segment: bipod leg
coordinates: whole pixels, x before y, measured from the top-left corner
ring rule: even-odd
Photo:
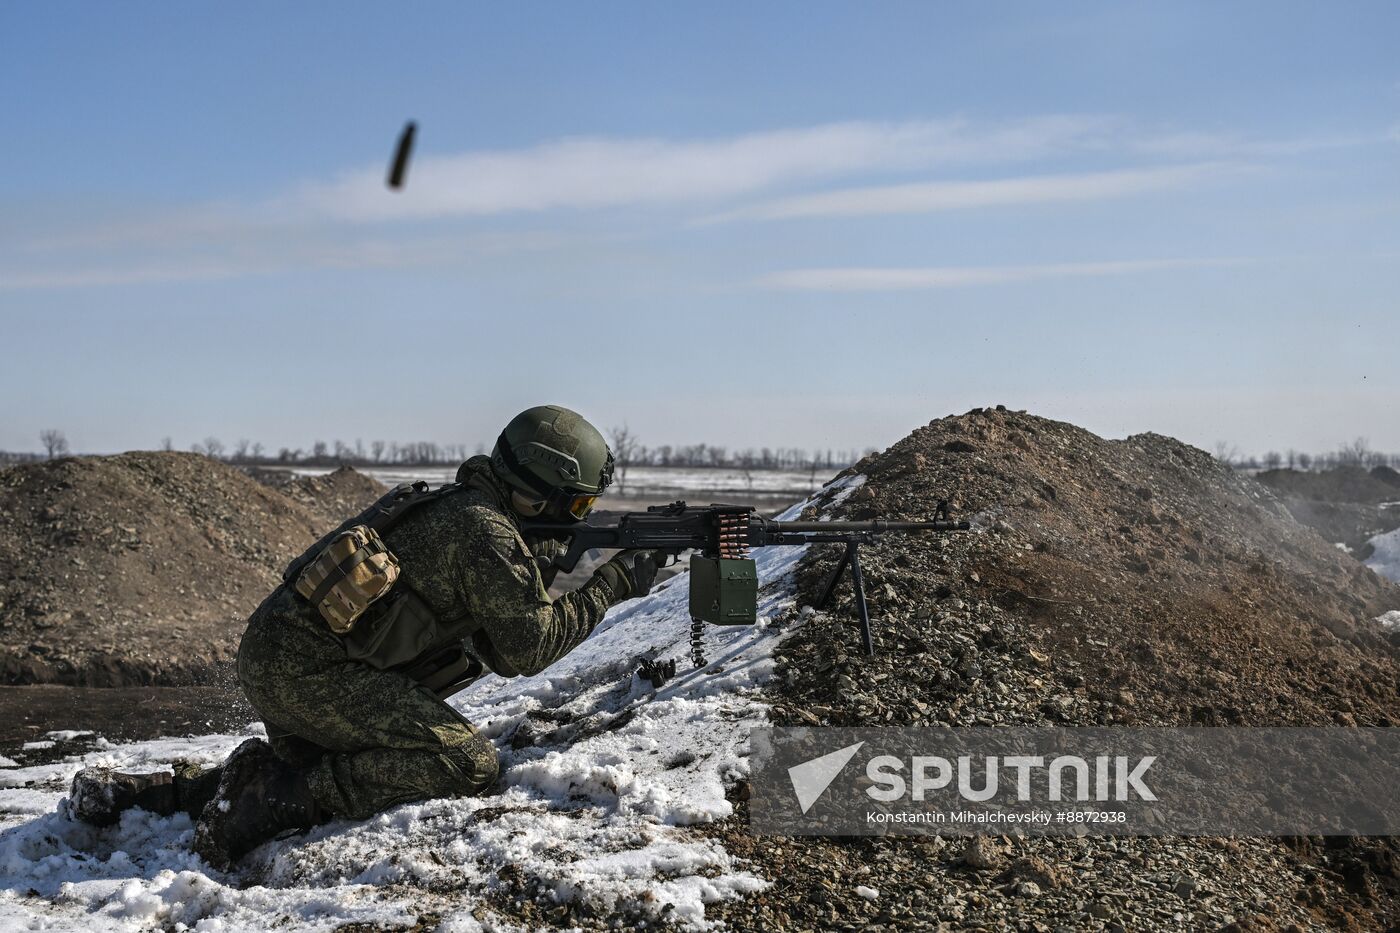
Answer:
[[[823,588],[822,593],[816,604],[816,608],[824,609],[830,601],[839,582],[851,558],[852,552],[852,545],[848,543],[845,552],[829,576]]]
[[[867,656],[874,657],[873,639],[861,568],[858,555],[858,545],[854,542],[849,542],[847,550],[847,556],[849,560],[856,604],[860,619],[863,644]]]

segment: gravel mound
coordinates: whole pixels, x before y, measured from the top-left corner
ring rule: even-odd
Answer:
[[[953,499],[955,516],[973,519],[974,533],[931,540],[892,536],[863,555],[879,656],[861,654],[848,585],[831,612],[818,614],[780,647],[773,719],[779,725],[1250,725],[1400,725],[1400,641],[1372,619],[1400,605],[1400,590],[1298,523],[1268,489],[1179,441],[1148,433],[1113,442],[1063,423],[997,408],[938,420],[851,469],[867,482],[840,504],[817,502],[812,512],[854,519],[931,516],[941,496]],[[857,929],[879,924],[901,929],[1199,929],[1386,928],[1400,918],[1400,854],[1392,840],[1153,839],[770,839],[721,826],[712,830],[780,884],[763,895],[717,912],[743,929]],[[810,599],[839,553],[835,547],[807,558],[801,583]]]
[[[80,457],[14,466],[0,472],[0,633],[0,684],[51,683],[94,686],[176,685],[211,681],[233,656],[246,617],[278,581],[282,567],[320,534],[373,499],[382,486],[350,470],[292,484],[282,492],[261,484],[239,470],[198,455],[169,452],[138,452],[106,457]]]

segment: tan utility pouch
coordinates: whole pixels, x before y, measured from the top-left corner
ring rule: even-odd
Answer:
[[[372,527],[362,524],[353,526],[333,538],[305,567],[296,579],[295,588],[323,617],[332,631],[342,635],[352,631],[356,622],[371,604],[390,592],[398,578],[400,570],[398,561]]]

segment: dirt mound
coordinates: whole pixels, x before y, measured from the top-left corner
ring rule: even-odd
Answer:
[[[233,467],[193,454],[140,452],[108,457],[83,457],[12,467],[0,472],[0,562],[7,570],[0,582],[0,682],[119,686],[207,681],[233,654],[246,616],[277,582],[282,568],[319,534],[375,497],[378,484],[349,470],[294,485],[286,495],[259,483]]]
[[[1268,490],[1188,445],[1151,433],[1112,442],[1070,425],[1013,412],[981,410],[935,422],[853,469],[868,480],[841,508],[852,517],[931,514],[939,495],[951,495],[957,513],[975,520],[980,532],[934,545],[889,539],[868,560],[877,616],[890,621],[884,632],[887,652],[936,647],[961,692],[984,678],[957,673],[956,644],[985,642],[994,658],[1005,641],[1015,668],[1053,673],[1045,701],[998,716],[995,692],[979,713],[993,722],[1028,718],[1084,723],[1297,725],[1342,722],[1388,725],[1400,722],[1400,649],[1372,620],[1400,604],[1400,587],[1385,581],[1296,521]],[[1019,625],[1025,640],[1009,638],[1008,624]],[[947,722],[969,719],[952,709]]]
[[[1368,470],[1360,467],[1342,467],[1316,472],[1281,469],[1260,472],[1255,478],[1281,495],[1326,502],[1377,504],[1395,500],[1400,494],[1400,473],[1388,467],[1380,466]]]
[[[1258,474],[1257,479],[1277,493],[1296,520],[1315,529],[1330,542],[1342,545],[1363,561],[1371,555],[1370,539],[1400,527],[1400,473],[1386,466],[1378,466],[1368,471],[1358,467],[1346,467],[1315,473],[1290,470],[1273,470]]]
[[[811,510],[848,518],[932,516],[940,496],[951,496],[958,516],[974,519],[975,532],[934,541],[891,536],[863,555],[879,656],[861,655],[848,586],[832,612],[815,616],[780,647],[774,721],[791,725],[1400,724],[1400,644],[1371,620],[1400,604],[1400,591],[1297,522],[1269,490],[1183,443],[1150,433],[1110,442],[1072,425],[992,408],[936,421],[850,470],[867,478],[850,498]],[[964,860],[965,843],[891,838],[884,840],[820,840],[796,849],[767,840],[725,838],[786,883],[790,896],[758,898],[728,916],[739,925],[854,927],[869,922],[1001,926],[1014,917],[1019,928],[1217,929],[1228,923],[1383,926],[1395,920],[1400,877],[1393,843],[1343,839],[1326,849],[1271,840],[1115,839],[985,839],[997,858]],[[1002,871],[1029,859],[1045,863],[1060,880],[1027,899]],[[831,885],[832,865],[882,880],[878,906],[848,894],[849,884]],[[834,548],[805,560],[801,584],[810,596],[835,562]]]
[[[349,467],[342,467],[329,474],[297,478],[286,484],[280,490],[283,494],[304,506],[322,519],[327,526],[333,526],[362,510],[387,490],[384,484]]]

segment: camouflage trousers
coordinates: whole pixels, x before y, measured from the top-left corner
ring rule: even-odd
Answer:
[[[363,819],[399,803],[432,798],[476,795],[494,783],[499,769],[495,746],[451,706],[401,673],[378,669],[345,658],[336,636],[280,614],[255,613],[238,652],[238,673],[243,692],[265,723],[270,743],[278,756],[304,772],[317,803],[339,818]]]

